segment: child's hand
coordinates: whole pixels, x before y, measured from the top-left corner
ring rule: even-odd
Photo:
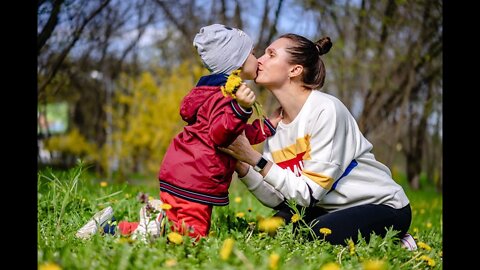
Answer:
[[[271,117],[269,117],[270,122],[271,122],[274,127],[275,128],[276,128],[278,124],[283,118],[282,108],[280,107],[273,112]]]
[[[251,108],[255,101],[256,97],[254,92],[244,83],[242,83],[238,89],[235,94],[236,95],[236,99],[239,105],[244,108],[247,109]]]

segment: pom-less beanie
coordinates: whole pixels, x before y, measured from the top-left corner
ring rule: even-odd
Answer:
[[[249,36],[241,30],[220,24],[214,24],[200,28],[194,39],[193,44],[196,48],[204,64],[213,74],[224,73],[229,74],[233,71],[243,66],[244,63],[253,49],[253,42]]]

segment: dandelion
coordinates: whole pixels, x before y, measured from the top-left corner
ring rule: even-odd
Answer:
[[[129,198],[132,196],[128,193],[127,193],[123,196],[128,199]]]
[[[178,234],[180,233],[174,232],[170,232],[167,236],[168,241],[171,242],[172,242],[176,244],[181,244],[183,243],[183,239],[182,235]]]
[[[418,234],[419,230],[417,227],[414,227],[413,230],[414,233]]]
[[[172,207],[170,204],[164,203],[161,205],[161,209],[164,210],[170,210]]]
[[[269,269],[274,270],[278,269],[278,264],[280,257],[278,253],[273,252],[269,257]]]
[[[298,222],[300,220],[300,216],[298,214],[294,214],[291,218],[291,221],[294,223]]]
[[[434,265],[435,267],[436,263],[433,259],[426,255],[423,255],[416,260],[422,260],[426,262],[427,262],[428,265],[433,267]]]
[[[242,80],[240,76],[241,70],[242,69],[238,69],[234,71],[228,76],[227,81],[225,85],[221,87],[222,94],[226,97],[230,96],[234,99],[236,98],[235,94],[242,82]]]
[[[275,234],[277,229],[284,224],[284,222],[283,218],[279,217],[270,217],[272,218],[267,218],[260,220],[258,224],[259,226],[259,230],[267,233],[270,235],[271,235]]]
[[[431,228],[432,227],[432,223],[431,222],[427,222],[426,225],[427,228]]]
[[[61,270],[62,268],[58,265],[56,263],[50,262],[46,262],[48,263],[41,264],[38,269],[41,270]]]
[[[322,270],[340,270],[340,267],[338,263],[334,262],[330,262],[325,264],[319,269]]]
[[[233,200],[237,203],[239,203],[243,200],[242,199],[241,197],[237,197]]]
[[[227,238],[224,242],[220,251],[220,256],[222,260],[227,261],[230,256],[233,250],[234,243],[235,243],[234,239],[230,238]]]
[[[155,199],[151,196],[149,196],[148,199],[150,201],[151,201]]]
[[[353,241],[351,240],[353,239],[349,239],[348,242],[349,249],[350,253],[351,256],[355,255],[355,245]]]
[[[100,184],[101,187],[105,187],[109,184],[105,181],[101,181]]]
[[[362,267],[363,265],[363,270],[384,270],[388,267],[387,266],[384,261],[380,260],[368,260],[364,262],[363,261]]]
[[[177,265],[177,261],[174,259],[167,259],[165,262],[165,266],[168,267],[172,267]]]
[[[418,241],[417,246],[428,251],[432,250],[431,249],[431,247],[427,244],[423,242],[419,242]]]
[[[238,212],[235,216],[239,218],[244,218],[245,214],[244,212]]]
[[[332,233],[331,229],[323,227],[324,228],[320,228],[319,232],[323,234],[324,236],[325,237]]]

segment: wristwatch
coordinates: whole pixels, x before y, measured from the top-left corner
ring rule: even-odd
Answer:
[[[255,171],[259,172],[264,169],[268,162],[265,158],[261,157],[261,158],[254,167],[253,167]]]

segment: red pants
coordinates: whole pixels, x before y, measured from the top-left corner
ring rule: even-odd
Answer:
[[[172,225],[172,230],[197,239],[208,236],[211,224],[211,217],[213,206],[189,201],[172,195],[166,192],[160,192],[160,198],[162,202],[171,205],[172,209],[165,211],[169,221]]]
[[[166,215],[170,224],[172,224],[171,230],[191,237],[197,239],[207,236],[211,225],[211,216],[213,207],[212,206],[189,201],[165,192],[160,192],[160,198],[162,202],[172,206],[171,210],[166,210]],[[118,227],[122,235],[129,235],[137,228],[139,223],[137,222],[119,221]]]

